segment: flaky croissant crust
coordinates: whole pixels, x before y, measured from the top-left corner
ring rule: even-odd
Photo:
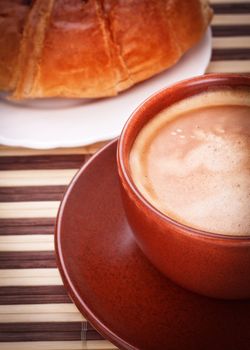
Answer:
[[[0,89],[4,91],[10,91],[13,97],[19,99],[23,98],[50,97],[54,96],[95,98],[115,95],[119,92],[128,88],[138,82],[148,78],[175,64],[186,51],[200,40],[212,18],[212,11],[206,0],[64,0],[0,0],[0,30],[2,34],[0,40]]]

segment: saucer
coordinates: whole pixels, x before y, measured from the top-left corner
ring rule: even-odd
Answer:
[[[66,288],[79,310],[103,336],[122,349],[159,350],[169,349],[174,350],[249,349],[250,339],[250,300],[240,301],[230,301],[207,298],[185,290],[170,281],[151,265],[137,246],[130,228],[127,222],[122,205],[116,163],[116,153],[117,141],[115,140],[100,151],[85,165],[81,169],[72,181],[66,193],[59,210],[55,240],[58,265]]]

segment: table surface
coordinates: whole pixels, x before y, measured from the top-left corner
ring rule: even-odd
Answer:
[[[102,144],[85,147],[69,149],[37,150],[0,146],[0,343],[1,350],[38,349],[55,350],[68,349],[72,350],[79,349],[117,349],[111,343],[100,336],[82,316],[68,297],[57,269],[54,255],[53,234],[55,219],[60,201],[67,186],[73,176],[83,163],[87,161],[91,156]],[[241,1],[233,0],[211,0],[215,13],[212,24],[213,36],[213,49],[212,60],[208,68],[207,72],[219,72],[250,73],[250,0]]]

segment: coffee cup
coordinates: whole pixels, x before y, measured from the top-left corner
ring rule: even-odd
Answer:
[[[154,266],[174,282],[191,291],[210,297],[229,299],[242,299],[250,297],[250,213],[249,172],[250,86],[250,76],[231,74],[211,74],[183,81],[156,93],[139,106],[128,120],[118,141],[117,162],[125,213],[139,247]]]

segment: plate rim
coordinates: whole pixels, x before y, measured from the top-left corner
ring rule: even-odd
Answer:
[[[40,140],[38,141],[34,139],[27,139],[23,138],[17,139],[4,136],[0,134],[0,144],[5,146],[18,147],[23,147],[33,149],[46,149],[63,148],[84,147],[98,142],[107,141],[112,139],[118,136],[116,131],[110,132],[106,132],[105,136],[95,136],[85,137],[83,141],[83,139],[73,139],[65,141],[53,140],[44,141]],[[204,67],[202,68],[202,72],[196,73],[195,76],[199,76],[206,73],[206,70],[211,60],[212,50],[212,33],[211,26],[208,26],[203,36],[200,40],[200,42],[207,40],[207,49],[209,49],[209,53],[207,54],[206,61],[204,61]],[[184,77],[183,79],[173,82],[168,86],[189,78]],[[150,96],[162,88],[158,88],[152,93],[148,95]],[[142,103],[145,98],[144,98],[138,102],[137,105]],[[175,66],[171,66],[170,69]],[[168,70],[166,68],[165,72]],[[199,43],[195,44],[198,45]]]

